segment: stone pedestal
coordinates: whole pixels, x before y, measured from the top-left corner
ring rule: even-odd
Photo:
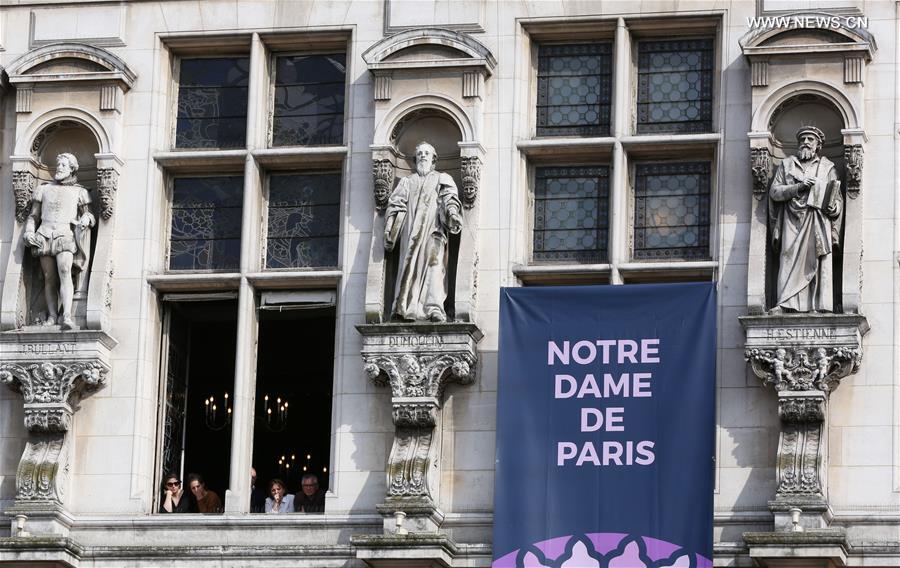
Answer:
[[[777,391],[780,432],[776,462],[777,488],[775,498],[768,503],[775,520],[773,533],[746,533],[745,539],[750,545],[749,535],[761,543],[764,539],[761,535],[770,534],[778,550],[788,547],[789,556],[795,555],[784,535],[816,535],[833,539],[834,535],[826,530],[832,519],[827,490],[828,408],[829,395],[843,379],[859,369],[862,359],[862,338],[869,328],[864,316],[853,314],[779,314],[750,316],[739,318],[747,334],[745,356],[756,376]],[[840,554],[822,557],[838,562]],[[766,566],[779,566],[770,558]],[[833,552],[840,550],[839,546],[828,548]],[[815,544],[815,554],[822,548]],[[771,546],[766,554],[772,553]]]
[[[0,382],[21,393],[23,398],[25,427],[28,433],[27,442],[16,473],[16,502],[7,514],[21,519],[14,522],[12,534],[46,535],[51,534],[66,536],[71,523],[66,512],[69,478],[72,464],[74,415],[82,398],[105,386],[110,368],[110,352],[117,342],[103,331],[79,331],[65,332],[36,330],[0,334]],[[21,530],[16,526],[24,515],[28,524]]]
[[[385,534],[426,533],[436,532],[443,520],[437,501],[439,495],[441,434],[440,419],[443,390],[448,383],[468,384],[474,382],[477,358],[476,345],[482,336],[476,325],[468,323],[393,323],[356,326],[363,338],[362,354],[366,375],[378,386],[390,386],[392,395],[392,417],[396,430],[387,468],[387,493],[385,502],[377,508],[384,518]]]

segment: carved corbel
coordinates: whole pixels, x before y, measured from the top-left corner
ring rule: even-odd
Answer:
[[[462,183],[462,192],[461,196],[463,205],[466,209],[472,209],[477,198],[480,182],[482,164],[479,156],[465,156],[460,159]]]
[[[97,170],[97,188],[99,193],[100,205],[100,214],[103,220],[109,220],[114,213],[119,173],[115,168],[101,168]]]
[[[844,147],[846,182],[847,195],[854,199],[858,197],[861,186],[863,166],[863,148],[861,144],[851,144]]]
[[[768,191],[771,167],[771,155],[768,148],[760,147],[755,147],[751,149],[751,166],[753,178],[753,194],[758,200],[763,198]]]
[[[475,346],[482,333],[472,324],[450,324],[377,324],[356,326],[363,338],[362,358],[365,374],[376,386],[389,386],[391,390],[392,420],[395,428],[394,438],[387,466],[387,489],[386,502],[378,508],[389,516],[399,509],[423,522],[417,530],[430,530],[441,515],[434,516],[439,494],[440,471],[441,407],[444,390],[450,384],[469,384],[475,381],[476,355]]]
[[[395,174],[395,165],[388,159],[374,159],[373,164],[374,192],[375,206],[377,211],[382,212],[385,210],[390,194],[393,189]]]
[[[36,179],[32,172],[25,170],[13,171],[13,188],[15,204],[15,217],[18,222],[24,223],[30,211],[30,207]]]
[[[70,431],[75,407],[84,396],[103,387],[107,383],[108,368],[97,362],[52,363],[48,362],[28,364],[8,363],[0,364],[0,382],[21,393],[24,400],[24,424],[30,434],[17,470],[16,481],[16,501],[41,501],[62,503],[65,497],[70,464]]]
[[[806,393],[789,393],[796,396],[780,396],[778,410],[782,425],[777,462],[777,483],[776,500],[784,501],[799,498],[825,499],[821,474],[823,455],[821,450],[822,442],[822,433],[826,408],[826,394],[821,391],[810,391]]]
[[[820,390],[827,393],[836,388],[842,379],[859,370],[863,354],[859,348],[843,347],[797,348],[785,347],[768,350],[756,348],[746,349],[745,356],[755,375],[767,385],[772,385],[776,391],[801,391]]]

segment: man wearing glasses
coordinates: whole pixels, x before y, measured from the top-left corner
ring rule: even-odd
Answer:
[[[306,474],[302,477],[301,484],[301,493],[296,495],[294,499],[294,511],[308,513],[324,513],[325,499],[324,491],[319,488],[317,476],[313,474]]]

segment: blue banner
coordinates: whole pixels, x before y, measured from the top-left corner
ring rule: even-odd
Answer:
[[[710,283],[640,285],[506,288],[501,290],[493,567],[699,568],[712,566],[716,287]]]

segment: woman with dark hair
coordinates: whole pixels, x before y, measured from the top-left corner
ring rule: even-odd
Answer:
[[[204,478],[200,474],[192,473],[187,476],[189,489],[196,500],[199,513],[222,513],[223,509],[220,497],[213,491],[207,489]]]
[[[294,496],[291,494],[285,494],[285,486],[282,480],[275,478],[270,481],[269,486],[269,491],[270,497],[266,498],[265,509],[265,513],[276,514],[280,514],[293,512],[293,500]]]
[[[183,490],[182,483],[178,474],[173,472],[167,474],[164,478],[162,486],[163,491],[159,513],[195,513],[198,511],[196,502],[193,496]]]

